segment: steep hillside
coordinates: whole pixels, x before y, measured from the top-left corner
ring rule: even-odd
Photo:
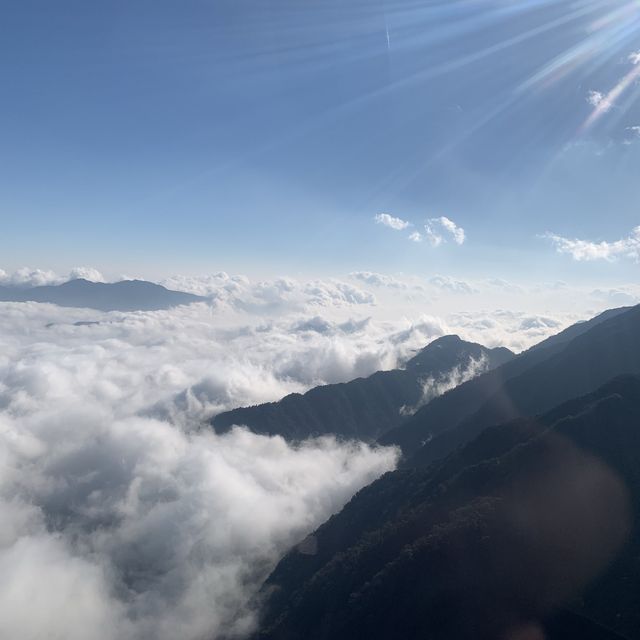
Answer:
[[[570,398],[589,393],[615,376],[626,374],[640,374],[640,308],[636,307],[624,313],[608,319],[573,339],[559,352],[505,382],[496,392],[489,397],[475,413],[462,420],[455,428],[440,434],[419,449],[407,462],[412,465],[425,465],[442,457],[480,433],[486,426],[518,417],[541,413]]]
[[[364,490],[281,562],[265,587],[265,613],[259,635],[260,639],[425,638],[446,640],[510,638],[510,633],[530,624],[546,624],[550,639],[610,638],[613,632],[640,639],[640,610],[636,605],[640,586],[640,536],[635,516],[640,506],[640,378],[631,376],[615,379],[592,394],[567,402],[537,419],[521,419],[486,429],[481,435],[454,454],[427,469],[409,469],[388,474]],[[574,613],[551,616],[557,607],[569,607]]]
[[[460,386],[429,403],[397,427],[380,438],[381,444],[401,446],[410,464],[424,464],[442,457],[482,431],[486,426],[518,417],[544,412],[561,402],[591,391],[615,376],[626,373],[640,373],[640,307],[606,312],[588,322],[577,324],[554,337],[527,351],[500,367]]]

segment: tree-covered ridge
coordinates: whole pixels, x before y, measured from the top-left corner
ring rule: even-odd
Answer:
[[[557,635],[558,630],[572,633],[584,623],[599,638],[610,637],[582,619],[589,618],[631,638],[640,638],[640,614],[636,601],[640,588],[640,538],[635,517],[640,505],[640,377],[628,376],[615,379],[592,394],[568,402],[539,417],[519,419],[490,428],[460,450],[428,468],[391,472],[359,493],[342,512],[325,523],[299,550],[293,550],[272,574],[265,592],[268,596],[260,638],[432,638],[436,639],[497,638],[529,621],[545,620],[557,606],[567,606],[581,616],[555,619],[555,637],[577,638],[581,635]],[[623,542],[622,553],[613,561]]]

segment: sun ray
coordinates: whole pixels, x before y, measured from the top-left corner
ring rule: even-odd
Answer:
[[[635,63],[632,68],[617,84],[610,92],[600,98],[596,103],[594,109],[580,129],[581,133],[584,133],[590,129],[608,112],[618,103],[621,98],[640,78],[640,63]]]

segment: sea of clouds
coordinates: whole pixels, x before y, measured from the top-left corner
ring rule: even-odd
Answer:
[[[301,392],[317,384],[342,381],[397,366],[430,341],[449,332],[487,344],[522,348],[559,330],[577,318],[573,314],[537,315],[506,311],[404,316],[389,320],[374,317],[380,294],[365,282],[374,276],[311,282],[281,279],[256,284],[245,278],[217,274],[201,280],[172,279],[167,284],[208,294],[211,301],[159,312],[107,313],[35,303],[0,303],[0,636],[29,640],[143,640],[195,640],[246,635],[256,622],[256,591],[280,557],[366,485],[396,465],[397,451],[325,438],[294,444],[236,429],[219,437],[206,424],[215,413],[242,405],[275,400],[291,392]],[[407,290],[390,282],[404,296]]]
[[[279,557],[341,506],[359,489],[395,466],[396,452],[325,438],[289,446],[282,438],[266,438],[238,429],[219,437],[199,420],[238,403],[272,399],[305,383],[291,373],[303,368],[295,349],[268,365],[268,351],[284,349],[288,341],[261,328],[254,337],[255,356],[245,351],[253,341],[239,328],[235,337],[209,323],[211,311],[205,305],[152,314],[100,314],[45,305],[4,303],[0,311],[0,597],[0,637],[31,639],[195,639],[241,634],[252,627],[255,612],[250,598]],[[319,358],[314,375],[335,374],[343,364],[330,367]],[[349,362],[349,354],[340,353],[335,360]],[[306,356],[313,358],[314,348],[309,346]]]

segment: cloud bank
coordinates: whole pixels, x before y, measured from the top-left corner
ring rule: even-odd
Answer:
[[[33,269],[29,267],[22,267],[10,273],[0,269],[0,285],[20,287],[31,287],[51,285],[57,285],[73,279],[83,278],[95,282],[106,282],[104,277],[96,268],[80,266],[74,268],[66,275],[61,275],[49,270]]]
[[[204,304],[165,313],[95,314],[82,310],[63,310],[49,305],[3,303],[0,318],[0,513],[0,636],[34,640],[197,639],[247,633],[254,623],[255,607],[251,601],[260,583],[281,555],[344,504],[357,490],[396,465],[396,452],[326,438],[291,446],[280,438],[265,438],[238,428],[221,437],[201,426],[202,408],[172,403],[173,411],[159,415],[158,406],[175,391],[207,384],[209,410],[276,395],[303,384],[292,378],[296,356],[293,349],[269,370],[267,352],[252,359],[240,353],[247,337],[207,325]],[[300,328],[323,341],[326,332],[345,336],[359,327],[328,325],[328,329]],[[288,336],[273,336],[263,326],[250,339],[256,347],[264,337],[279,351]],[[334,365],[318,362],[318,370],[329,376]],[[300,346],[306,357],[314,350]]]
[[[214,305],[222,312],[237,311],[254,314],[271,315],[281,315],[293,312],[311,311],[315,308],[334,308],[358,305],[376,305],[376,298],[373,293],[351,283],[336,278],[332,278],[303,281],[287,277],[282,277],[254,282],[242,275],[231,276],[224,272],[200,277],[176,276],[164,279],[159,283],[168,288],[209,297]]]

